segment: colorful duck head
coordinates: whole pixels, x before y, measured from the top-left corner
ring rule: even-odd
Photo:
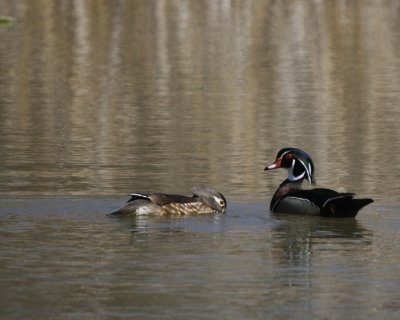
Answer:
[[[271,165],[266,167],[265,170],[272,170],[282,168],[288,169],[288,180],[292,182],[299,182],[303,180],[303,179],[307,179],[311,184],[315,184],[315,176],[314,165],[312,160],[310,156],[304,151],[300,149],[294,148],[283,148],[277,154],[275,162]]]

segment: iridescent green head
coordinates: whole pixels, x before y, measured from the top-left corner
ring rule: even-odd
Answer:
[[[280,168],[284,168],[288,170],[288,181],[299,181],[303,179],[307,179],[311,184],[315,184],[315,180],[314,175],[315,175],[314,166],[313,162],[310,156],[304,151],[300,149],[294,148],[283,148],[277,154],[275,162],[271,165],[265,168],[265,170],[271,170]]]

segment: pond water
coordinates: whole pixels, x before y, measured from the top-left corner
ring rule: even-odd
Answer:
[[[400,317],[400,252],[400,198],[400,106],[400,4],[396,1],[195,1],[173,0],[141,1],[0,1],[0,15],[15,17],[15,21],[0,22],[0,319],[248,319],[367,318],[392,319]],[[269,214],[269,201],[286,172],[263,172],[265,166],[272,163],[279,148],[288,146],[300,147],[312,155],[319,185],[342,191],[350,191],[375,200],[354,219],[330,219]],[[105,215],[126,201],[128,192],[149,191],[188,194],[194,185],[211,185],[224,194],[228,201],[227,214],[214,216],[110,219]]]

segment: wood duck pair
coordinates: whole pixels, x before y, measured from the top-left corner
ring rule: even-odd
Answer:
[[[312,185],[315,184],[314,171],[314,165],[310,156],[302,150],[295,148],[283,148],[278,152],[275,162],[271,165],[266,167],[265,170],[273,170],[281,168],[288,170],[288,178],[282,182],[274,194],[270,204],[270,211],[274,213],[288,213],[320,216],[333,217],[355,217],[360,209],[374,201],[370,198],[360,199],[354,198],[354,193],[340,193],[333,190],[322,188],[306,189],[302,189],[302,184],[305,179]]]
[[[274,213],[290,213],[334,217],[355,217],[360,209],[374,201],[371,199],[355,199],[353,193],[340,193],[333,190],[323,188],[307,189],[302,189],[302,184],[305,179],[311,184],[315,184],[314,173],[314,165],[310,156],[305,152],[296,148],[284,148],[279,151],[273,164],[264,169],[271,170],[283,168],[288,170],[288,178],[280,184],[271,201],[270,211]],[[211,188],[205,187],[194,187],[192,197],[159,193],[133,193],[127,203],[117,210],[109,214],[109,216],[124,216],[129,214],[142,215],[183,215],[225,213],[227,206],[226,200],[222,194]]]

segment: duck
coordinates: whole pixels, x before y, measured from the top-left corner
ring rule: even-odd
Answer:
[[[221,193],[210,187],[200,187],[196,186],[191,189],[193,194],[191,197],[180,195],[161,193],[130,193],[130,199],[121,207],[107,215],[111,217],[120,217],[130,215],[151,215],[155,216],[178,215],[191,215],[202,214],[225,213],[227,208],[227,202],[225,198]]]
[[[308,153],[300,149],[288,147],[280,149],[274,162],[263,170],[268,171],[282,168],[288,170],[288,178],[281,183],[275,192],[270,203],[270,211],[273,213],[287,213],[329,217],[346,218],[354,218],[363,207],[375,201],[370,198],[356,199],[354,193],[344,192],[339,192],[329,189],[324,188],[302,189],[302,185],[305,179],[312,185],[316,185],[315,176],[315,169],[313,161]]]

